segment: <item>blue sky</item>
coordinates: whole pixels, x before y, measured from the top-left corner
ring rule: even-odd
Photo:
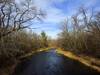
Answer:
[[[33,27],[39,27],[39,28],[32,30],[35,32],[39,34],[42,32],[40,31],[45,31],[48,35],[49,36],[53,38],[56,38],[58,33],[60,32],[60,22],[61,22],[66,19],[70,17],[72,15],[77,11],[79,7],[84,6],[89,9],[94,8],[96,12],[97,11],[99,10],[100,12],[100,0],[33,0],[35,5],[36,7],[37,5],[37,8],[44,10],[47,14],[45,19],[43,19],[43,22],[33,22]]]

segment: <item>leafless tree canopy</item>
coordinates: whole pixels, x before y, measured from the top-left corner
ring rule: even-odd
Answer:
[[[77,52],[81,53],[85,53],[87,54],[89,53],[96,56],[100,57],[100,49],[99,51],[100,47],[100,12],[95,12],[94,14],[93,10],[89,11],[86,9],[82,7],[78,9],[80,10],[79,11],[71,17],[69,22],[65,21],[62,24],[62,32],[61,32],[59,37],[58,40],[58,46],[62,47],[63,48],[66,50],[72,50],[74,53],[74,50],[77,54]],[[68,29],[68,25],[71,25],[71,30],[69,27]],[[70,21],[70,24],[69,23]]]
[[[9,34],[15,31],[17,31],[21,29],[28,28],[29,27],[28,22],[34,20],[32,19],[37,19],[41,20],[41,16],[42,18],[44,15],[44,13],[40,10],[37,9],[34,5],[35,4],[31,4],[31,0],[27,0],[29,1],[25,0],[25,2],[20,4],[19,4],[12,0],[6,0],[8,1],[5,0],[3,1],[1,1],[0,4],[0,38]]]

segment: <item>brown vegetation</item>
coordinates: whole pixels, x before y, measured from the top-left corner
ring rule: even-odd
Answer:
[[[29,27],[32,25],[29,25],[31,21],[36,20],[36,19],[39,20],[45,16],[43,12],[39,9],[37,9],[33,4],[32,5],[30,0],[27,0],[21,4],[17,4],[14,0],[4,0],[0,1],[0,74],[2,70],[7,68],[9,66],[14,64],[18,61],[19,57],[28,53],[32,51],[34,51],[42,47],[43,47],[41,42],[42,38],[38,35],[35,33],[28,31],[24,28],[33,29]]]
[[[99,57],[100,59],[100,12],[96,12],[95,15],[92,11],[92,13],[93,14],[89,13],[88,12],[85,8],[80,8],[78,13],[74,15],[71,17],[71,21],[64,21],[62,25],[62,31],[59,35],[59,37],[57,41],[58,42],[58,46],[64,49],[65,50],[69,50],[79,54],[80,53],[93,56],[95,57]],[[71,28],[68,27],[68,25],[71,25]],[[91,14],[92,15],[88,15],[90,14]]]

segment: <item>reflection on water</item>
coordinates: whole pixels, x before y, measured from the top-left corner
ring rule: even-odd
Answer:
[[[50,50],[49,52],[44,52],[38,53],[32,56],[31,59],[26,60],[28,61],[24,61],[16,67],[15,71],[13,75],[100,75],[100,73],[97,72],[89,68],[78,62],[74,60],[72,60],[56,53],[54,50]]]

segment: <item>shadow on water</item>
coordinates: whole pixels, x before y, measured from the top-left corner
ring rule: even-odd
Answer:
[[[56,50],[51,50],[48,52],[43,52],[37,53],[31,57],[31,58],[27,60],[22,62],[17,66],[13,75],[100,75],[100,73],[99,73],[96,71],[88,67],[86,67],[86,66],[82,64],[77,61],[67,58],[62,55],[57,54],[55,51]]]

